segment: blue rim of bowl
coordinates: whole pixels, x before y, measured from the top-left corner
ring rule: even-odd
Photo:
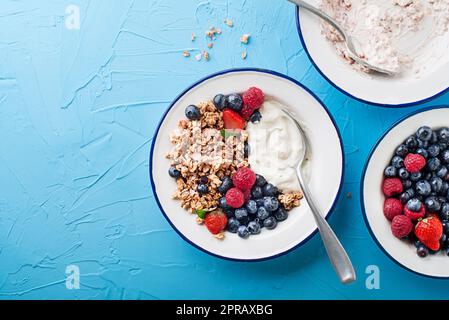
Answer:
[[[296,22],[298,34],[302,45],[308,57],[312,64],[322,77],[328,82],[335,88],[339,91],[348,96],[360,102],[370,105],[388,108],[399,108],[415,106],[419,104],[426,103],[433,100],[446,93],[449,92],[449,87],[438,93],[432,96],[415,102],[411,102],[402,104],[384,104],[366,100],[355,96],[349,93],[341,88],[328,78],[315,62],[310,53],[305,42],[304,38],[302,34],[300,19],[300,14],[297,6],[295,6],[296,16]]]
[[[372,157],[378,146],[391,131],[397,126],[406,120],[412,117],[432,110],[443,109],[449,109],[449,105],[439,105],[435,106],[432,106],[417,110],[403,117],[390,126],[381,136],[373,147],[369,154],[369,156],[364,166],[362,173],[360,188],[360,198],[362,213],[363,218],[370,234],[374,241],[381,250],[394,262],[402,268],[408,271],[421,276],[430,278],[435,279],[445,280],[449,280],[449,276],[447,277],[443,277],[430,275],[418,272],[407,267],[398,261],[382,246],[372,230],[367,217],[364,200],[364,187],[365,179],[368,167]]]
[[[255,259],[240,259],[222,256],[207,250],[201,247],[190,240],[180,231],[174,225],[164,210],[158,198],[152,172],[153,159],[155,144],[161,127],[166,117],[176,103],[186,94],[191,90],[206,81],[219,76],[232,73],[245,72],[251,72],[262,73],[276,76],[292,82],[312,96],[322,107],[326,112],[332,123],[337,133],[340,143],[340,147],[342,155],[342,170],[339,188],[331,207],[327,213],[326,220],[328,220],[335,208],[342,191],[343,182],[345,170],[345,156],[343,142],[340,131],[335,120],[323,102],[308,88],[296,80],[286,75],[271,70],[258,68],[235,68],[221,71],[205,77],[191,85],[176,97],[164,113],[156,129],[151,146],[149,161],[149,171],[152,190],[159,208],[164,217],[181,238],[194,247],[212,256],[230,261],[243,262],[257,262],[269,260],[285,255],[300,247],[310,240],[318,232],[317,228],[305,239],[293,247],[280,253],[271,256]]]

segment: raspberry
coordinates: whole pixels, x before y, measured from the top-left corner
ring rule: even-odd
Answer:
[[[405,206],[404,210],[404,214],[414,221],[424,217],[426,213],[425,207],[422,203],[421,206],[420,210],[416,212],[411,210],[406,206]]]
[[[391,228],[393,235],[398,238],[403,238],[410,234],[413,228],[413,226],[412,222],[409,217],[408,217],[404,215],[399,215],[394,217],[392,221]]]
[[[249,189],[244,191],[243,190],[244,198],[245,202],[249,201],[251,198],[251,189]]]
[[[443,229],[441,221],[435,216],[430,216],[421,220],[416,224],[415,229],[415,234],[420,241],[427,247],[431,249],[436,251],[440,249],[440,240],[443,233]]]
[[[226,201],[229,206],[235,209],[242,207],[245,201],[243,192],[237,188],[232,188],[226,192]]]
[[[390,197],[397,195],[403,192],[403,186],[401,180],[398,178],[388,178],[384,180],[382,189],[385,196]]]
[[[395,216],[400,215],[403,213],[403,206],[400,200],[399,200],[395,198],[387,198],[384,203],[384,207],[383,211],[386,218],[391,221]]]
[[[209,231],[213,234],[217,234],[224,230],[226,228],[228,220],[227,221],[227,216],[221,212],[217,212],[208,213],[205,218],[205,224]]]
[[[423,155],[410,153],[405,157],[404,162],[405,168],[411,173],[416,173],[418,172],[426,166],[426,159],[422,156]]]
[[[251,87],[242,95],[244,104],[245,105],[249,106],[254,111],[257,109],[261,107],[264,102],[265,98],[264,94],[262,90],[256,87]]]
[[[248,120],[254,112],[256,110],[254,109],[248,105],[244,105],[241,111],[240,110],[240,115],[246,120]]]
[[[254,185],[256,181],[256,176],[254,172],[250,169],[246,167],[241,167],[243,168],[239,168],[232,178],[234,186],[238,188],[243,191],[250,190]]]

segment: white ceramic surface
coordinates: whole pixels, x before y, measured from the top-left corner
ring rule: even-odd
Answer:
[[[241,92],[252,86],[259,86],[268,97],[277,99],[297,115],[298,120],[305,124],[312,147],[312,157],[310,161],[310,187],[323,214],[327,215],[333,206],[340,191],[343,169],[343,155],[338,132],[325,108],[307,91],[289,79],[267,72],[252,70],[241,70],[216,75],[194,86],[179,98],[165,116],[156,135],[152,150],[150,168],[154,190],[161,208],[170,222],[184,238],[204,251],[224,258],[240,260],[258,260],[273,257],[286,252],[305,241],[317,228],[309,208],[304,200],[302,206],[291,211],[289,219],[279,224],[275,230],[271,231],[264,229],[261,234],[244,240],[234,234],[226,233],[226,238],[222,241],[215,239],[204,226],[196,225],[195,216],[188,213],[179,206],[179,202],[170,198],[176,189],[176,184],[168,175],[169,162],[164,155],[173,147],[169,141],[169,135],[176,128],[178,120],[185,118],[184,111],[186,106],[210,99],[217,93]],[[334,159],[330,163],[327,159]]]
[[[367,165],[362,187],[363,191],[362,204],[364,208],[366,221],[374,237],[380,245],[392,259],[408,269],[421,274],[436,277],[449,277],[449,258],[443,253],[428,256],[425,258],[418,257],[414,245],[398,239],[391,234],[390,223],[383,215],[383,205],[385,198],[381,190],[384,169],[388,164],[396,148],[409,136],[415,133],[418,128],[425,125],[435,128],[440,128],[449,125],[449,108],[445,107],[424,111],[407,118],[391,129],[379,143],[372,154]]]
[[[321,34],[321,19],[302,9],[299,9],[299,31],[306,49],[314,63],[330,82],[346,93],[358,99],[371,103],[390,106],[403,106],[427,100],[446,91],[449,87],[449,55],[442,53],[449,52],[449,35],[441,36],[434,46],[424,49],[431,50],[432,59],[423,64],[422,68],[426,70],[420,78],[416,79],[407,74],[393,77],[370,75],[357,71],[339,56],[333,45]],[[318,6],[321,0],[308,0],[309,3]]]

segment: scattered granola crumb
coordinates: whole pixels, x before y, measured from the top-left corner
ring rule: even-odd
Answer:
[[[199,61],[202,59],[202,54],[200,53],[196,55],[195,58],[198,62]]]
[[[211,27],[210,29],[205,32],[206,36],[210,38],[212,40],[214,40],[217,34],[219,35],[221,34],[221,30],[219,29],[214,28],[216,27]]]
[[[247,52],[245,51],[243,52],[242,53],[242,59],[245,60],[246,60],[247,56]]]
[[[241,43],[246,44],[250,43],[249,42],[249,38],[250,40],[251,35],[247,34],[243,34],[240,38]]]
[[[213,236],[215,237],[215,238],[219,240],[223,240],[225,238],[225,234],[222,232],[219,233]]]
[[[210,60],[210,56],[208,52],[207,51],[203,51],[203,56],[206,61],[209,61]]]
[[[228,19],[224,19],[226,20],[224,21],[227,26],[232,28],[234,25],[233,21],[231,19],[227,18]]]
[[[195,41],[197,36],[196,35],[195,33],[192,33],[191,37],[191,41],[194,42]]]
[[[183,54],[184,57],[190,57],[190,52],[188,51],[184,51]]]
[[[207,47],[210,49],[214,48],[213,47],[213,43],[208,43]]]
[[[279,201],[285,208],[288,211],[294,208],[295,207],[299,207],[300,205],[300,201],[303,197],[303,196],[302,192],[290,192],[292,193],[288,193],[279,195],[278,199]]]
[[[219,35],[223,34],[222,33],[222,30],[220,29],[216,29],[216,33]]]

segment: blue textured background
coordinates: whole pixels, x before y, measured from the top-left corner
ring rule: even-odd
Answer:
[[[359,183],[363,164],[376,139],[389,125],[416,108],[384,109],[362,104],[346,97],[327,83],[312,66],[300,44],[296,29],[294,7],[283,0],[219,0],[211,1],[183,0],[77,0],[73,1],[1,0],[0,8],[0,299],[69,299],[266,298],[369,298],[449,298],[449,282],[424,278],[405,271],[388,259],[373,242],[364,224],[359,203]],[[338,206],[330,221],[346,247],[358,271],[359,281],[347,287],[339,284],[329,264],[318,236],[303,247],[286,256],[268,262],[247,264],[224,261],[209,256],[188,245],[172,230],[159,211],[150,188],[147,162],[150,144],[157,122],[171,100],[182,90],[203,76],[232,67],[261,67],[275,70],[299,80],[318,94],[334,115],[343,135],[347,162],[344,190]],[[211,60],[207,62],[183,58],[184,49],[203,50],[207,44],[203,32],[212,25],[224,29],[211,52]],[[67,290],[65,286],[65,267],[72,263],[81,268],[81,290]],[[81,30],[68,30],[65,26],[65,8],[73,3],[81,9]],[[380,266],[381,290],[366,290],[365,285],[365,267],[372,264]],[[244,49],[238,39],[243,32],[253,35],[246,62],[239,56]],[[227,16],[236,23],[232,30],[222,23]],[[449,103],[447,93],[430,104]],[[192,31],[200,36],[195,43],[189,41]]]

